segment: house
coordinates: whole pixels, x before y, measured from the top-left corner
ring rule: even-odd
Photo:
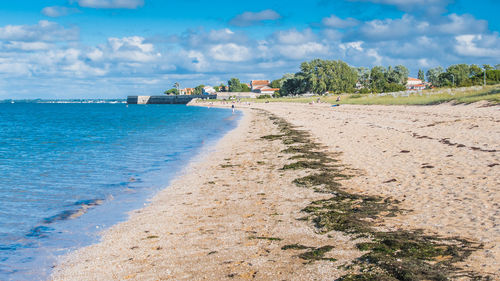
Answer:
[[[426,89],[426,85],[424,84],[415,84],[417,85],[412,85],[411,88],[409,88],[407,87],[408,90],[422,90]]]
[[[426,88],[426,87],[423,81],[420,79],[409,77],[408,76],[407,85],[406,83],[406,88],[409,90],[422,90]]]
[[[268,95],[272,95],[276,92],[280,90],[279,88],[270,88],[269,86],[265,86],[258,90],[260,92],[257,92],[263,94]]]
[[[179,92],[181,95],[193,95],[194,93],[194,88],[183,88],[185,89],[180,89]]]
[[[212,87],[210,86],[205,86],[204,88],[203,86],[202,93],[204,95],[211,95],[216,94],[217,91]]]
[[[256,93],[260,93],[260,89],[261,89],[265,87],[271,88],[267,86],[269,86],[270,82],[269,80],[252,80],[250,84],[250,87],[251,91]]]

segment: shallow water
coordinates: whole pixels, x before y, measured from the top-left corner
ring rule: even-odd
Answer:
[[[0,280],[43,280],[47,277],[58,256],[76,248],[98,241],[98,232],[115,223],[126,219],[126,212],[143,206],[154,193],[165,186],[201,149],[208,147],[236,125],[239,115],[225,109],[190,107],[179,105],[149,105],[145,106],[118,104],[49,104],[18,103],[14,104],[0,104]]]

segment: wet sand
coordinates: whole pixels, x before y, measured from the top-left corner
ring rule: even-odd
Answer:
[[[215,150],[190,165],[178,179],[152,199],[150,206],[132,213],[129,220],[114,227],[104,233],[101,243],[77,251],[65,257],[55,269],[52,280],[230,280],[314,280],[335,279],[347,273],[338,267],[362,255],[348,236],[338,232],[320,234],[310,221],[298,220],[305,215],[300,211],[314,200],[322,199],[327,196],[293,184],[292,180],[307,173],[303,171],[284,171],[280,168],[290,162],[281,152],[285,146],[280,142],[261,140],[262,136],[278,133],[267,113],[252,109],[244,109],[245,115],[239,126],[220,141]],[[410,211],[384,221],[380,229],[422,229],[427,232],[445,236],[458,236],[483,243],[485,248],[474,253],[462,266],[500,279],[500,177],[500,111],[498,107],[458,106],[445,105],[421,107],[381,106],[343,106],[332,108],[327,105],[272,104],[237,104],[237,108],[249,107],[264,109],[311,133],[315,141],[324,145],[326,151],[343,153],[338,157],[358,175],[341,183],[350,192],[391,197],[401,201],[401,207]],[[336,261],[321,260],[310,263],[299,257],[300,251],[280,249],[290,243],[316,247],[334,244],[334,249],[326,254],[324,258],[335,258]]]

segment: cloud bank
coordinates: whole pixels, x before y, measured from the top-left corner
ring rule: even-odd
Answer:
[[[399,17],[367,20],[340,17],[334,14],[322,19],[320,25],[313,25],[309,28],[278,28],[258,38],[253,38],[246,28],[189,29],[177,34],[167,34],[163,40],[155,40],[136,34],[104,38],[91,46],[80,42],[80,31],[77,27],[62,25],[53,21],[43,20],[31,25],[10,25],[0,26],[0,98],[11,97],[14,93],[18,98],[51,97],[123,97],[129,94],[148,94],[161,93],[174,82],[180,82],[181,86],[192,87],[202,83],[212,85],[227,81],[231,77],[238,77],[243,81],[254,79],[275,79],[285,73],[298,71],[299,62],[316,58],[343,60],[354,66],[407,65],[414,74],[419,68],[425,69],[439,65],[446,66],[457,63],[500,64],[500,37],[498,33],[489,29],[487,22],[471,15],[450,13],[432,19],[418,16],[408,12]],[[280,19],[279,13],[269,10],[256,13],[242,14],[233,19],[233,24],[238,27],[259,24],[263,21]],[[115,1],[100,1],[101,7],[138,7],[143,1]],[[372,0],[393,5],[407,5],[396,0]],[[64,14],[57,9],[45,12],[57,17]],[[411,3],[417,4],[432,0],[415,0]],[[436,5],[446,2],[435,0]],[[18,85],[30,85],[25,88]],[[16,86],[9,81],[16,81]]]

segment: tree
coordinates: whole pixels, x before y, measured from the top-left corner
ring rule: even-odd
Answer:
[[[399,79],[396,83],[403,85],[406,85],[408,80],[409,72],[408,68],[402,65],[397,65],[394,70],[396,73]]]
[[[439,75],[444,72],[443,68],[441,66],[437,66],[439,67],[432,68],[428,70],[426,74],[427,76],[427,81],[431,83],[432,85],[436,86],[440,86],[439,81]]]
[[[419,79],[423,81],[425,81],[425,77],[424,72],[423,70],[419,69],[418,74],[418,79]]]
[[[400,79],[399,74],[390,66],[389,65],[385,71],[385,79],[387,83],[399,83]]]
[[[164,94],[169,95],[178,95],[179,93],[178,89],[174,88],[167,90],[164,92]]]
[[[331,91],[336,93],[347,92],[353,92],[357,79],[357,75],[355,69],[351,68],[348,64],[339,60],[337,61],[316,59],[309,62],[303,62],[301,65],[301,70],[298,75],[306,78],[307,91],[310,91],[316,94],[323,94],[328,91]]]
[[[196,88],[195,86],[194,93],[196,95],[202,95],[203,93],[203,88],[206,86],[202,84],[200,86],[199,84]]]
[[[442,86],[448,87],[456,85],[456,81],[454,85],[454,78],[455,80],[454,75],[448,72],[443,72],[439,74],[438,79],[437,85],[441,86],[439,87],[444,87]]]
[[[173,87],[177,89],[179,92],[180,84],[177,82],[176,81],[173,85]]]
[[[488,64],[483,64],[483,69],[487,70],[485,71],[492,70],[495,68]]]
[[[296,74],[293,78],[289,78],[285,80],[280,90],[280,94],[283,96],[293,95],[297,95],[305,93],[308,91],[308,85],[307,78],[303,76],[300,74]]]
[[[251,91],[250,87],[246,84],[245,83],[241,83],[241,92],[251,92]]]
[[[470,83],[475,85],[479,85],[483,84],[484,78],[484,74],[485,74],[483,70],[480,66],[473,64],[469,66],[469,77]]]
[[[242,90],[241,83],[239,79],[237,78],[232,78],[228,81],[229,91],[230,92],[241,92]]]
[[[363,89],[367,89],[370,88],[370,69],[365,67],[359,67],[355,69],[355,70],[357,74],[357,79]]]
[[[480,66],[473,64],[469,66],[469,77],[477,76],[478,75],[483,74],[483,70]]]
[[[281,88],[282,84],[282,79],[277,79],[272,81],[271,80],[270,87],[273,88]]]
[[[498,70],[500,70],[500,64],[496,64],[498,65],[495,65],[495,69]]]
[[[218,86],[214,86],[214,90],[215,89],[219,88],[219,92],[227,92],[227,86],[222,83]]]
[[[395,92],[402,91],[406,90],[406,86],[398,83],[386,83],[384,87],[384,92]]]
[[[471,85],[470,76],[470,67],[466,64],[455,64],[457,65],[452,65],[447,68],[446,72],[451,75],[452,75],[452,82],[454,79],[454,85],[452,86],[467,86]]]
[[[383,92],[385,88],[387,83],[386,78],[386,70],[384,67],[380,66],[376,66],[371,69],[370,82],[370,84],[372,91],[377,92]]]

